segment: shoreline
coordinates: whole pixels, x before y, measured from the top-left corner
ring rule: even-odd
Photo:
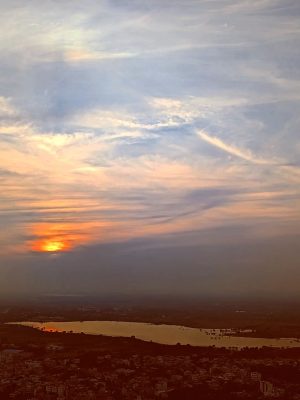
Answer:
[[[272,337],[252,336],[258,332],[252,332],[241,329],[229,328],[226,329],[222,328],[195,328],[181,325],[163,324],[147,322],[127,321],[110,321],[96,320],[74,321],[39,321],[16,321],[6,322],[5,325],[10,325],[26,327],[45,333],[82,334],[87,335],[128,338],[132,337],[143,341],[166,345],[174,345],[179,344],[183,346],[200,347],[216,347],[235,348],[239,349],[244,348],[261,348],[265,347],[280,348],[300,348],[300,339],[293,337]],[[65,323],[70,324],[70,326],[58,326]],[[81,331],[80,324],[85,324]],[[152,328],[152,332],[148,332],[148,328]],[[242,339],[245,339],[245,344],[242,343]],[[126,329],[122,333],[122,328]],[[96,323],[100,323],[98,327]],[[232,343],[229,342],[232,338]]]

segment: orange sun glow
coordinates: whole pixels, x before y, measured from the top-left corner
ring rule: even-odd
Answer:
[[[83,244],[93,242],[93,238],[97,237],[97,233],[103,225],[98,222],[76,223],[71,222],[67,223],[42,223],[34,224],[31,229],[31,235],[35,238],[27,244],[31,251],[42,253],[60,253],[67,252]]]
[[[70,243],[62,239],[58,238],[47,238],[49,239],[39,240],[35,241],[31,246],[32,250],[40,252],[49,253],[53,253],[62,252],[66,251],[70,249]]]
[[[60,241],[47,241],[41,245],[41,250],[47,252],[56,252],[64,250],[66,246],[64,242]]]

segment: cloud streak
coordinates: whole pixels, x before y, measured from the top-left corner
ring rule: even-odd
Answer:
[[[260,158],[254,155],[251,151],[244,149],[238,147],[227,143],[216,137],[212,136],[201,130],[202,131],[197,131],[197,135],[204,141],[221,150],[227,153],[243,160],[257,165],[273,167],[277,170],[279,170],[282,174],[286,175],[290,178],[298,180],[300,176],[300,170],[297,166],[289,165],[282,161],[278,160],[272,160],[265,158]]]
[[[227,153],[249,162],[260,165],[270,165],[275,164],[270,161],[265,159],[258,158],[252,154],[249,150],[241,149],[233,145],[228,144],[216,137],[208,135],[207,133],[201,130],[197,132],[198,136],[204,141],[221,150]]]

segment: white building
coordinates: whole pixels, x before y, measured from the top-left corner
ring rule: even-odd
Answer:
[[[267,381],[260,381],[260,390],[263,394],[264,396],[269,397],[270,397],[274,395],[274,387],[272,383]]]

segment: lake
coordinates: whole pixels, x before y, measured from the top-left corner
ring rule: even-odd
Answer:
[[[64,331],[68,332],[81,333],[96,335],[102,335],[116,337],[129,337],[134,336],[138,339],[164,344],[173,345],[179,343],[183,345],[200,346],[233,347],[237,348],[250,347],[261,347],[265,346],[278,347],[300,347],[300,340],[292,338],[259,338],[236,336],[229,336],[233,331],[229,329],[224,330],[218,329],[202,329],[173,325],[169,325],[134,322],[108,321],[72,321],[70,322],[14,322],[13,324],[28,326],[49,332],[60,332]]]

